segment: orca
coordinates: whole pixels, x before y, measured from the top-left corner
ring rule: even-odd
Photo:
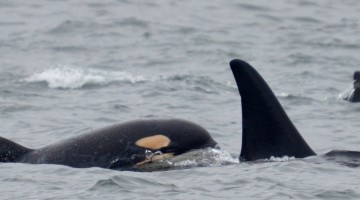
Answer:
[[[33,149],[27,148],[7,139],[0,137],[0,162],[17,162],[35,164],[59,164],[78,168],[97,167],[124,170],[135,170],[140,168],[149,163],[167,158],[174,157],[195,149],[214,148],[217,144],[206,130],[202,127],[192,122],[179,119],[145,119],[143,120],[137,120],[116,124],[111,126],[96,130],[37,149]]]
[[[360,102],[360,71],[355,71],[353,77],[354,80],[353,87],[351,94],[350,94],[346,97],[344,99],[350,102]]]
[[[249,64],[242,60],[236,59],[229,62],[241,97],[242,119],[242,145],[239,157],[240,161],[251,161],[267,159],[273,157],[283,157],[285,156],[299,158],[304,158],[317,155],[302,137],[286,113],[271,89],[259,73]],[[350,167],[356,167],[360,166],[360,152],[344,150],[333,150],[321,156],[327,160],[334,161]],[[360,78],[360,73],[355,73],[354,78]]]
[[[206,129],[192,122],[180,119],[144,119],[142,120],[135,120],[117,124],[96,130],[37,149],[30,149],[5,138],[0,137],[0,162],[15,162],[35,164],[59,164],[79,168],[98,167],[111,169],[140,171],[144,169],[158,170],[171,167],[171,165],[160,165],[165,160],[179,157],[187,154],[191,156],[191,152],[198,149],[213,148],[218,148],[218,145]],[[238,59],[229,62],[241,97],[242,119],[242,142],[239,161],[253,161],[285,156],[299,158],[315,156],[316,154],[302,137],[286,113],[269,86],[259,73],[248,63]],[[352,167],[360,167],[360,151],[334,150],[323,155],[324,158]]]

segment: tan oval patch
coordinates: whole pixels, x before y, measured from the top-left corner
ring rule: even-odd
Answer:
[[[153,136],[145,137],[138,140],[137,140],[135,144],[140,147],[142,147],[148,149],[156,150],[169,145],[171,141],[169,138],[163,135],[155,135]]]

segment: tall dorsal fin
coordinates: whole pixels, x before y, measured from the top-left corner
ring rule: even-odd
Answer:
[[[241,96],[242,110],[242,126],[243,130],[242,137],[242,146],[240,156],[240,160],[244,160],[249,161],[269,158],[272,156],[278,157],[287,156],[292,156],[299,158],[315,155],[314,151],[309,146],[301,136],[283,109],[281,105],[268,85],[258,72],[249,64],[241,60],[231,60],[230,65],[234,76]]]
[[[21,159],[21,157],[32,150],[22,146],[12,141],[2,137],[0,137],[0,162],[15,162],[19,159]]]

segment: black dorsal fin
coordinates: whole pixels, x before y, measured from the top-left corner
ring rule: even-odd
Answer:
[[[12,141],[2,137],[0,137],[0,162],[15,162],[19,160],[17,159],[21,159],[22,156],[31,151],[31,149],[29,149]]]
[[[244,160],[249,161],[261,159],[266,159],[272,156],[277,157],[287,156],[299,158],[315,155],[314,151],[309,146],[301,136],[283,109],[281,105],[268,85],[258,72],[249,64],[241,60],[231,60],[230,65],[232,70],[241,96],[242,110],[242,126],[243,130],[242,137],[242,146],[240,156],[240,160]]]

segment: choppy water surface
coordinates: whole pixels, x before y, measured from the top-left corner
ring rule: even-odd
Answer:
[[[88,130],[136,118],[165,118],[172,117],[188,119],[206,127],[221,147],[236,158],[239,154],[241,141],[241,108],[240,99],[228,63],[231,59],[240,58],[252,63],[269,83],[300,132],[317,153],[322,154],[334,149],[360,150],[359,121],[360,104],[351,104],[337,98],[351,87],[353,71],[360,69],[360,8],[357,0],[331,1],[282,0],[269,2],[264,0],[244,1],[152,1],[138,0],[70,1],[31,0],[27,1],[0,1],[0,135],[32,148],[40,147],[56,141],[80,134]],[[359,168],[351,168],[330,162],[286,159],[262,163],[243,163],[154,172],[126,172],[95,168],[81,169],[52,165],[0,164],[1,199],[231,199],[359,199]]]

